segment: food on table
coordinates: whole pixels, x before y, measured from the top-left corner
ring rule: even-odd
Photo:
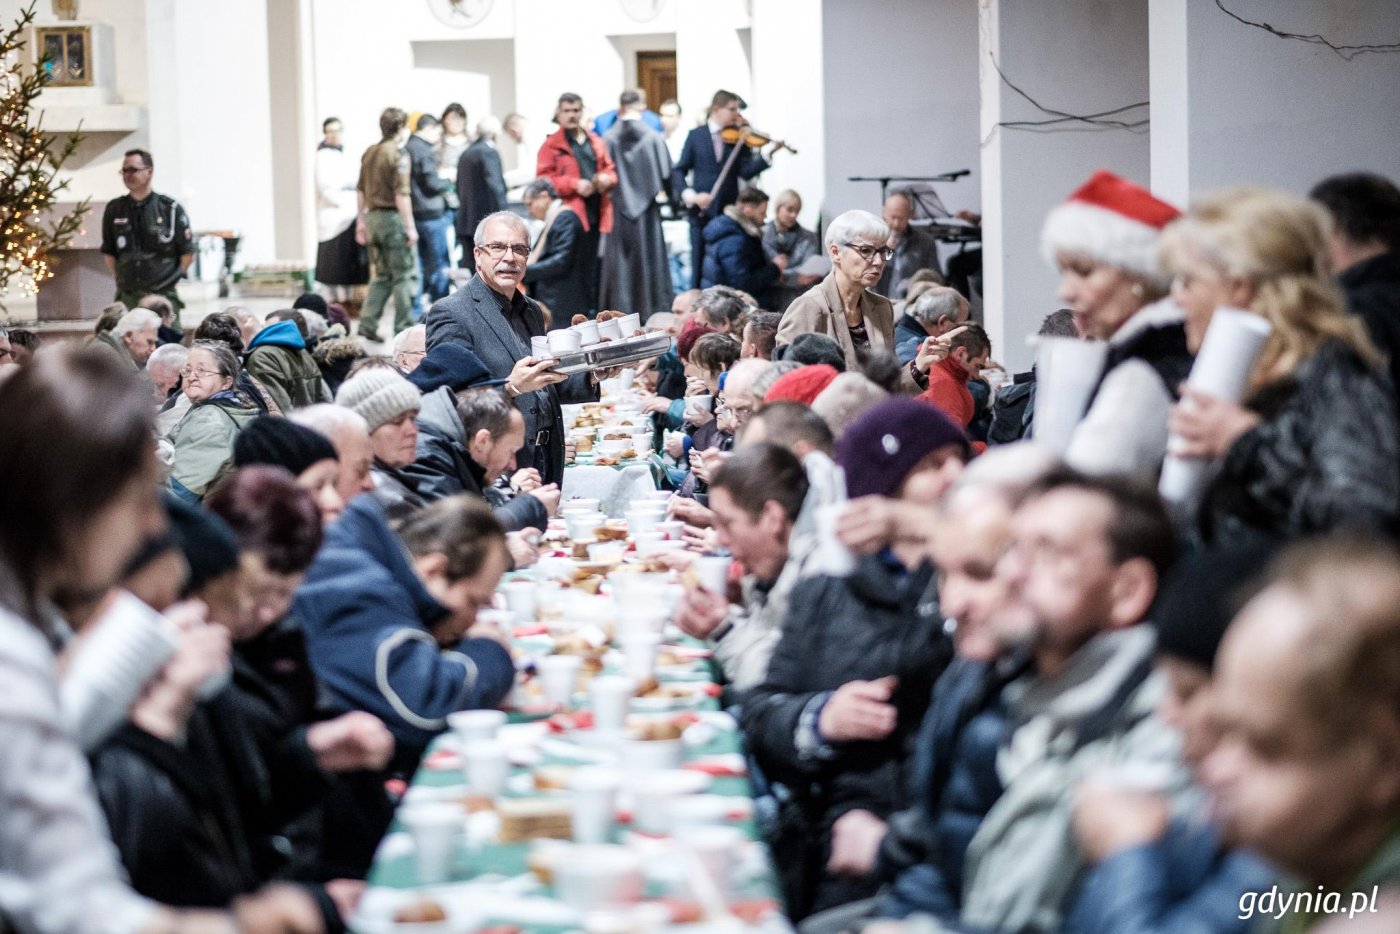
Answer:
[[[492,796],[473,794],[466,794],[459,801],[468,814],[473,814],[493,810],[495,806],[495,800]]]
[[[592,452],[594,445],[594,438],[590,435],[580,435],[575,437],[575,449],[579,452]]]
[[[394,915],[394,923],[427,923],[442,922],[448,920],[445,909],[438,903],[430,900],[423,900],[398,908]]]
[[[672,720],[646,721],[638,723],[629,724],[628,731],[633,739],[648,741],[672,741],[680,739],[684,730],[683,725]]]
[[[574,772],[574,767],[555,765],[543,765],[536,768],[533,773],[533,784],[537,791],[567,791]]]
[[[605,455],[595,458],[594,462],[595,466],[617,466],[620,462],[618,458]]]
[[[501,798],[496,805],[500,818],[500,842],[505,843],[523,842],[534,838],[569,839],[572,835],[571,804],[566,798]]]
[[[628,532],[627,524],[625,520],[612,519],[607,521],[595,531],[597,541],[622,541],[626,539]]]
[[[602,440],[606,441],[617,440],[621,440],[625,441],[630,440],[631,436],[629,433],[620,431],[615,431],[613,432],[605,432]]]
[[[572,316],[571,321],[571,326],[575,326],[586,323],[589,320],[586,314],[579,313]]]

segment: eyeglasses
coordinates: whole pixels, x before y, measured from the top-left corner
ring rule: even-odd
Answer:
[[[137,167],[123,166],[118,173],[124,176],[137,174],[144,171],[148,171],[148,167]]]
[[[496,242],[484,244],[478,247],[493,256],[499,256],[504,254],[508,251],[521,258],[528,257],[530,250],[529,246],[525,244],[509,244]]]
[[[197,378],[201,379],[207,376],[223,376],[218,370],[209,370],[201,368],[186,366],[179,371],[181,377],[186,379]]]
[[[873,262],[877,258],[889,263],[894,257],[895,249],[887,247],[878,247],[865,244],[846,242],[844,246],[852,250],[867,263]]]

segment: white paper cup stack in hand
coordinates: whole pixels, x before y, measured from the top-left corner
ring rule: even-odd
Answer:
[[[1222,308],[1215,310],[1186,384],[1192,389],[1231,403],[1240,403],[1257,359],[1271,332],[1271,326],[1263,317],[1246,311]],[[1168,450],[1159,483],[1159,491],[1171,510],[1179,517],[1191,513],[1205,481],[1210,464],[1201,458],[1188,459],[1176,456],[1172,451],[1180,442],[1174,436],[1168,439]]]
[[[1091,395],[1100,378],[1108,348],[1104,342],[1057,337],[1037,337],[1037,387],[1034,431],[1036,441],[1062,456],[1068,448],[1074,430],[1086,412]]]
[[[179,643],[179,632],[173,624],[131,594],[122,590],[102,615],[88,627],[60,681],[60,706],[65,723],[83,748],[93,748],[125,720],[130,709],[149,683],[176,651]]]

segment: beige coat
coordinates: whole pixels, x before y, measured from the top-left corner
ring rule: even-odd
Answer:
[[[776,343],[781,346],[791,343],[797,335],[811,332],[824,334],[836,340],[844,352],[848,370],[858,370],[859,366],[833,271],[818,284],[794,300],[782,317],[776,337]],[[895,352],[893,307],[890,300],[867,289],[861,294],[860,305],[872,351]]]

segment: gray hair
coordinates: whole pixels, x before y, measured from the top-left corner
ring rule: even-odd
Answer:
[[[485,243],[485,231],[488,225],[494,222],[498,222],[506,224],[525,234],[528,242],[529,232],[525,221],[517,214],[511,211],[499,211],[488,215],[479,222],[473,234],[473,242],[476,247],[483,247]]]
[[[476,128],[478,137],[490,139],[496,138],[502,129],[502,123],[496,116],[488,115],[479,121]]]
[[[522,201],[527,203],[543,193],[548,193],[552,200],[558,197],[557,191],[552,182],[547,178],[537,178],[525,185],[522,195]]]
[[[191,353],[196,350],[201,350],[209,354],[213,357],[221,377],[236,381],[241,371],[238,358],[227,344],[221,341],[207,340],[196,340],[189,349]]]
[[[362,416],[353,410],[342,406],[329,403],[318,403],[294,411],[289,417],[294,422],[319,432],[331,440],[334,446],[338,437],[343,437],[345,432],[369,434],[368,424]]]
[[[771,362],[766,370],[755,378],[750,388],[750,392],[756,399],[761,401],[778,378],[787,373],[800,368],[804,365],[796,361],[784,360]]]
[[[1022,441],[993,447],[969,463],[968,468],[961,473],[950,491],[946,504],[950,507],[966,499],[985,497],[989,494],[1003,497],[1009,503],[1016,503],[1050,473],[1061,465],[1059,458],[1050,448],[1032,441]]]
[[[857,209],[845,212],[837,216],[826,229],[824,240],[824,250],[829,253],[832,245],[842,246],[847,243],[859,240],[866,240],[885,245],[890,235],[889,227],[877,216],[867,211]]]
[[[172,371],[177,371],[183,368],[187,361],[189,350],[179,343],[162,344],[154,350],[148,360],[146,366],[148,372],[157,371],[167,366]]]
[[[391,350],[392,354],[396,355],[401,352],[411,336],[415,331],[421,333],[425,334],[426,330],[426,326],[422,324],[415,324],[397,333],[392,339]]]
[[[120,338],[149,329],[158,329],[161,324],[161,318],[156,312],[140,307],[129,310],[120,317],[113,329],[114,336]]]
[[[460,395],[456,410],[463,426],[463,440],[469,444],[478,431],[485,429],[493,440],[500,438],[509,430],[514,407],[497,388],[489,387],[464,392]]]
[[[921,294],[907,309],[907,313],[913,318],[923,324],[932,325],[945,317],[955,321],[960,317],[961,310],[968,305],[966,299],[955,289],[943,286],[936,286]]]
[[[329,327],[329,321],[318,312],[308,308],[297,309],[301,312],[304,321],[309,339],[313,341],[319,341]]]

